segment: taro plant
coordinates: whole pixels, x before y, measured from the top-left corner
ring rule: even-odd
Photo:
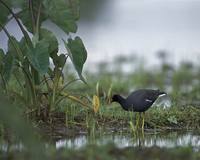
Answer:
[[[70,34],[77,32],[77,26],[76,22],[79,18],[79,0],[4,0],[0,0],[0,8],[1,12],[0,17],[0,30],[6,34],[8,38],[8,50],[5,52],[0,48],[0,65],[1,87],[8,96],[14,95],[23,101],[28,108],[27,112],[36,113],[39,115],[44,112],[47,117],[51,111],[66,97],[67,97],[84,105],[87,105],[80,99],[71,95],[65,91],[66,87],[76,80],[74,80],[64,84],[64,80],[63,69],[68,58],[69,57],[72,61],[79,76],[79,79],[85,82],[82,72],[83,66],[87,58],[87,52],[80,37],[71,38]],[[56,25],[65,32],[68,37],[68,40],[63,40],[68,53],[58,54],[58,41],[54,34],[54,33],[43,27],[43,24],[47,19]],[[13,18],[20,29],[23,35],[20,41],[10,34],[5,25]],[[18,84],[14,87],[10,85],[10,81],[14,81]],[[52,63],[49,62],[51,58]]]

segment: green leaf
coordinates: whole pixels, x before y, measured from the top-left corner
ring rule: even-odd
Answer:
[[[5,54],[3,50],[4,49],[0,49],[0,63],[3,63],[3,60],[5,56]]]
[[[5,57],[4,62],[5,62],[3,70],[3,74],[5,81],[9,81],[11,76],[12,71],[14,67],[14,58],[12,52],[8,51]]]
[[[78,19],[79,15],[79,5],[78,0],[74,0],[74,2],[70,0],[60,0],[56,1],[52,0],[44,0],[43,3],[43,4],[45,8],[46,15],[56,24],[67,33],[71,32],[75,33],[77,30],[76,20]]]
[[[16,37],[11,36],[9,37],[8,46],[8,51],[4,57],[4,61],[3,74],[5,80],[8,81],[9,81],[12,71],[13,71],[15,59],[18,60],[19,60],[21,56],[22,57],[20,50],[19,42],[14,38]]]
[[[48,48],[50,56],[51,56],[52,59],[53,57],[53,55],[57,55],[58,51],[58,42],[55,36],[52,32],[47,30],[48,29],[41,28],[40,33],[40,37],[39,35],[40,39],[41,39],[47,43],[49,44],[49,48]]]
[[[26,55],[27,51],[27,44],[25,38],[23,37],[20,41],[19,43],[21,52],[23,56],[23,60],[20,62],[23,62],[24,58],[27,54]]]
[[[1,48],[0,51],[0,72],[2,72],[4,63],[5,54],[3,50]]]
[[[63,54],[59,54],[61,55],[55,57],[53,60],[55,66],[59,68],[63,68],[66,62],[67,57]]]
[[[69,40],[68,38],[68,43],[67,43],[64,41],[66,49],[67,49],[69,56],[73,63],[75,67],[75,69],[76,69],[81,80],[85,82],[85,80],[83,76],[82,77],[82,72],[83,66],[87,58],[87,52],[83,43],[80,37],[76,37],[74,40],[70,38]]]
[[[12,7],[16,8],[20,8],[26,4],[26,1],[24,0],[10,0],[10,4],[11,2]]]
[[[38,0],[34,0],[33,2],[32,0],[33,9],[34,7],[33,16],[35,18],[32,18],[31,10],[30,9],[28,3],[25,1],[24,5],[23,3],[19,3],[17,4],[23,6],[21,7],[22,11],[18,16],[21,20],[23,24],[29,32],[34,33],[34,28],[32,27],[35,27],[35,33],[36,31],[36,23],[38,16],[38,14],[40,15],[39,20],[39,29],[41,26],[42,22],[46,20],[47,18],[43,12],[43,11],[39,14],[39,10],[40,6],[39,8],[41,2]],[[41,10],[45,9],[43,8],[41,8]]]
[[[24,46],[20,44],[21,43],[17,41],[15,37],[11,36],[9,38],[8,45],[8,49],[11,53],[12,52],[14,58],[15,58],[20,61],[21,60],[23,59],[23,54],[21,48],[22,47]]]
[[[29,32],[33,33],[33,26],[31,22],[31,19],[30,12],[27,8],[27,10],[25,10],[21,13],[23,14],[19,14],[19,17],[23,23],[23,24]]]
[[[32,65],[39,73],[43,74],[47,73],[49,65],[49,54],[48,50],[49,44],[44,41],[39,41],[34,48],[29,48],[27,45],[27,56],[29,60]]]
[[[0,24],[3,25],[7,22],[9,13],[8,9],[6,8],[5,7],[1,2],[0,4],[0,12],[1,10],[0,17]],[[2,30],[1,26],[0,28],[0,32]]]
[[[80,18],[80,0],[75,0],[71,1],[73,0],[68,0],[68,5],[70,6],[71,10],[72,13],[76,21],[77,20]]]

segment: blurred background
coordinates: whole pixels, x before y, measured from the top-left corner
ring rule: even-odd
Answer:
[[[88,0],[88,4],[83,2],[82,6],[79,33],[85,41],[86,46],[89,52],[89,62],[104,60],[112,61],[114,56],[122,54],[125,55],[134,55],[145,61],[145,65],[159,64],[159,60],[156,53],[164,50],[169,54],[170,60],[173,64],[177,65],[182,61],[190,61],[195,63],[199,61],[200,50],[199,46],[200,42],[200,23],[198,18],[200,14],[200,1],[196,0],[128,0],[124,1],[116,0],[104,0],[100,1],[96,0]],[[97,7],[91,7],[95,5]]]
[[[78,26],[78,34],[83,40],[88,52],[88,59],[86,64],[86,68],[96,70],[96,62],[112,62],[115,57],[127,57],[133,63],[143,63],[146,67],[158,65],[161,63],[160,56],[167,56],[167,61],[176,66],[185,61],[197,64],[200,59],[200,30],[199,32],[200,24],[199,18],[200,12],[200,0],[128,0],[124,1],[120,0],[81,0],[81,15]],[[57,37],[66,39],[67,36],[55,26],[51,22],[47,21],[44,26],[55,32]],[[12,21],[6,26],[19,40],[21,37],[21,33],[14,21]],[[0,36],[0,47],[2,47],[6,50],[7,45],[5,45],[7,37],[1,31]],[[60,52],[64,52],[64,47],[60,39]],[[132,67],[123,67],[127,70],[135,69]],[[110,68],[112,71],[112,66]]]

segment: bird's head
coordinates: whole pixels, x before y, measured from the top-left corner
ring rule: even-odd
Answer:
[[[120,97],[121,96],[116,94],[112,96],[112,98],[111,102],[118,102],[120,98]]]

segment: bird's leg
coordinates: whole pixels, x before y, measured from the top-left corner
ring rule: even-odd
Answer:
[[[138,126],[140,126],[141,125],[141,112],[139,112],[139,118],[138,118]],[[139,128],[140,128],[140,127]]]
[[[144,122],[145,116],[145,112],[142,112],[142,130],[144,130]]]
[[[136,129],[138,129],[139,123],[139,116],[136,112]]]
[[[144,142],[144,130],[142,128],[142,139]]]
[[[141,126],[142,113],[140,111],[139,116],[139,125]]]

